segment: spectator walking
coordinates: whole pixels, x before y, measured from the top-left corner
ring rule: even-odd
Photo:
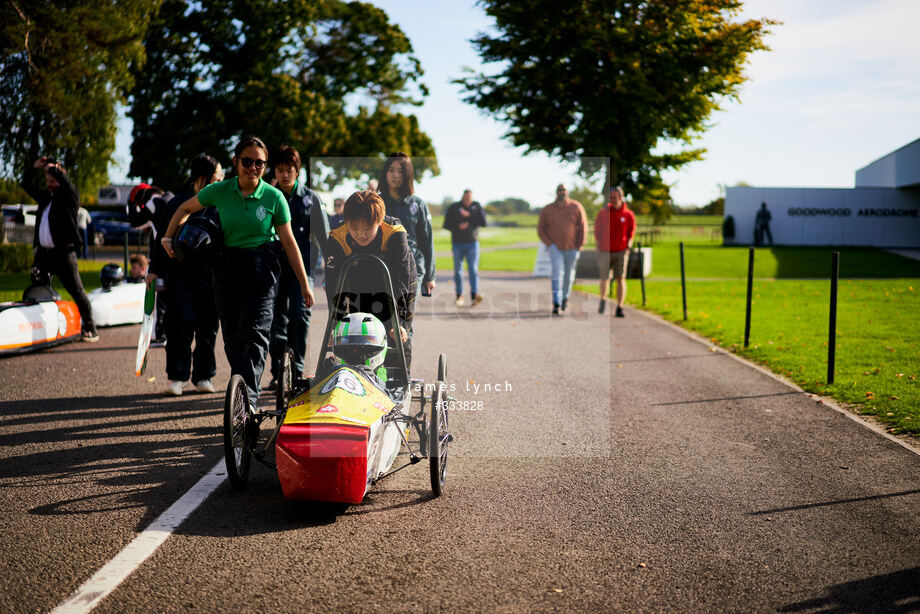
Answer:
[[[407,233],[409,247],[414,255],[420,290],[426,296],[431,294],[435,287],[435,266],[433,237],[431,217],[426,203],[414,193],[414,172],[412,162],[408,155],[402,152],[390,154],[385,162],[379,185],[379,192],[383,199],[386,209],[386,215],[397,218]]]
[[[635,233],[636,225],[635,216],[625,202],[623,190],[619,187],[611,187],[610,196],[607,206],[601,209],[596,216],[594,228],[599,277],[600,301],[598,312],[603,314],[605,310],[607,286],[611,273],[616,287],[616,302],[615,317],[624,317],[623,306],[626,296],[626,275],[630,250]]]
[[[38,204],[33,240],[35,255],[33,266],[44,274],[57,275],[65,289],[71,294],[81,315],[81,325],[82,341],[93,343],[99,340],[92,314],[92,308],[78,271],[77,252],[81,247],[82,241],[76,218],[79,205],[79,193],[59,161],[43,156],[36,160],[23,178],[22,187]],[[44,172],[45,190],[36,186],[36,172],[40,169]]]
[[[556,199],[541,210],[537,228],[538,235],[541,241],[548,249],[551,262],[551,286],[553,305],[552,313],[557,315],[567,309],[569,295],[574,283],[576,266],[581,248],[585,243],[587,223],[586,214],[581,203],[569,198],[565,184],[559,184],[556,190]]]
[[[81,257],[85,260],[88,256],[88,246],[89,242],[88,229],[92,221],[88,210],[81,206],[78,209],[76,219],[77,226],[82,236],[82,250]]]
[[[180,396],[186,384],[190,379],[198,392],[206,393],[216,392],[212,380],[216,373],[215,347],[218,328],[218,310],[215,302],[212,263],[201,261],[180,262],[169,257],[159,241],[151,244],[151,260],[147,278],[148,286],[162,288],[158,293],[158,318],[160,302],[164,304],[169,314],[165,328],[166,368],[168,383],[165,393],[170,396]],[[182,204],[199,193],[204,187],[223,179],[223,169],[214,157],[207,155],[198,155],[190,162],[190,176],[177,195],[152,211],[156,235],[165,236],[171,219]],[[218,227],[216,209],[208,209],[193,215],[212,219]]]
[[[330,232],[324,204],[318,195],[299,181],[301,159],[297,150],[290,146],[280,146],[277,151],[274,162],[275,185],[285,195],[290,211],[292,232],[302,257],[311,286],[319,257],[319,246],[324,244]],[[312,310],[305,305],[294,271],[288,263],[282,262],[281,271],[271,330],[270,353],[270,369],[272,377],[269,387],[273,389],[281,375],[281,365],[285,351],[289,348],[293,351],[293,374],[298,378],[303,376],[307,337]]]
[[[478,238],[478,228],[486,226],[486,219],[482,206],[472,199],[472,192],[469,188],[463,192],[461,201],[453,204],[446,210],[443,227],[451,232],[456,297],[455,304],[460,307],[463,303],[462,266],[465,259],[470,283],[471,305],[475,306],[482,301],[482,297],[479,293],[479,277],[478,273],[480,250]]]

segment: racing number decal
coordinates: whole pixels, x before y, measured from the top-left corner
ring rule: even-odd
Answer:
[[[348,370],[342,369],[331,378],[322,388],[320,394],[327,394],[337,387],[357,396],[366,396],[366,390],[356,376]]]

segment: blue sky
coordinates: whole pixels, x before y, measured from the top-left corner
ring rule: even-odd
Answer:
[[[920,0],[750,0],[744,4],[745,17],[770,17],[782,22],[766,40],[773,50],[752,55],[746,72],[750,80],[743,86],[739,102],[728,101],[711,119],[711,127],[694,145],[707,148],[706,158],[667,176],[675,202],[682,205],[702,205],[719,195],[719,184],[732,185],[740,181],[759,186],[852,187],[855,170],[920,136],[920,38],[915,31],[920,19]],[[417,193],[430,202],[440,202],[446,195],[456,199],[467,186],[481,202],[515,195],[539,206],[552,200],[556,183],[573,181],[574,171],[540,153],[527,156],[501,138],[506,128],[460,100],[460,88],[450,83],[467,66],[481,66],[468,40],[491,24],[479,6],[465,1],[376,0],[409,37],[426,73],[424,79],[431,92],[423,107],[412,110],[434,142],[442,174],[417,184]],[[126,122],[121,123],[116,158],[123,163],[112,168],[112,181],[122,182],[130,143]]]

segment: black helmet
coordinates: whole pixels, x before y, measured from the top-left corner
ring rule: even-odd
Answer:
[[[209,264],[222,246],[222,232],[215,208],[207,208],[204,213],[191,216],[182,226],[177,233],[173,244],[173,248],[177,258],[181,263],[188,265],[196,265]]]
[[[125,273],[121,266],[113,263],[110,263],[103,266],[100,272],[100,278],[103,289],[109,289],[113,286],[125,281]]]

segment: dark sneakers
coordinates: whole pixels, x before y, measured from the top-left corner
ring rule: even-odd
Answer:
[[[554,315],[559,315],[560,311],[560,307],[558,304],[554,304],[553,306],[552,313]]]
[[[615,314],[615,317],[621,317],[619,318],[625,317],[622,307],[617,306]]]
[[[568,299],[567,298],[563,298],[561,306],[561,311],[564,312],[567,310],[568,303]]]
[[[99,337],[96,331],[83,331],[80,339],[84,342],[95,343],[99,341]]]
[[[598,313],[601,314],[605,313],[606,301],[603,297],[600,301],[598,309]]]

